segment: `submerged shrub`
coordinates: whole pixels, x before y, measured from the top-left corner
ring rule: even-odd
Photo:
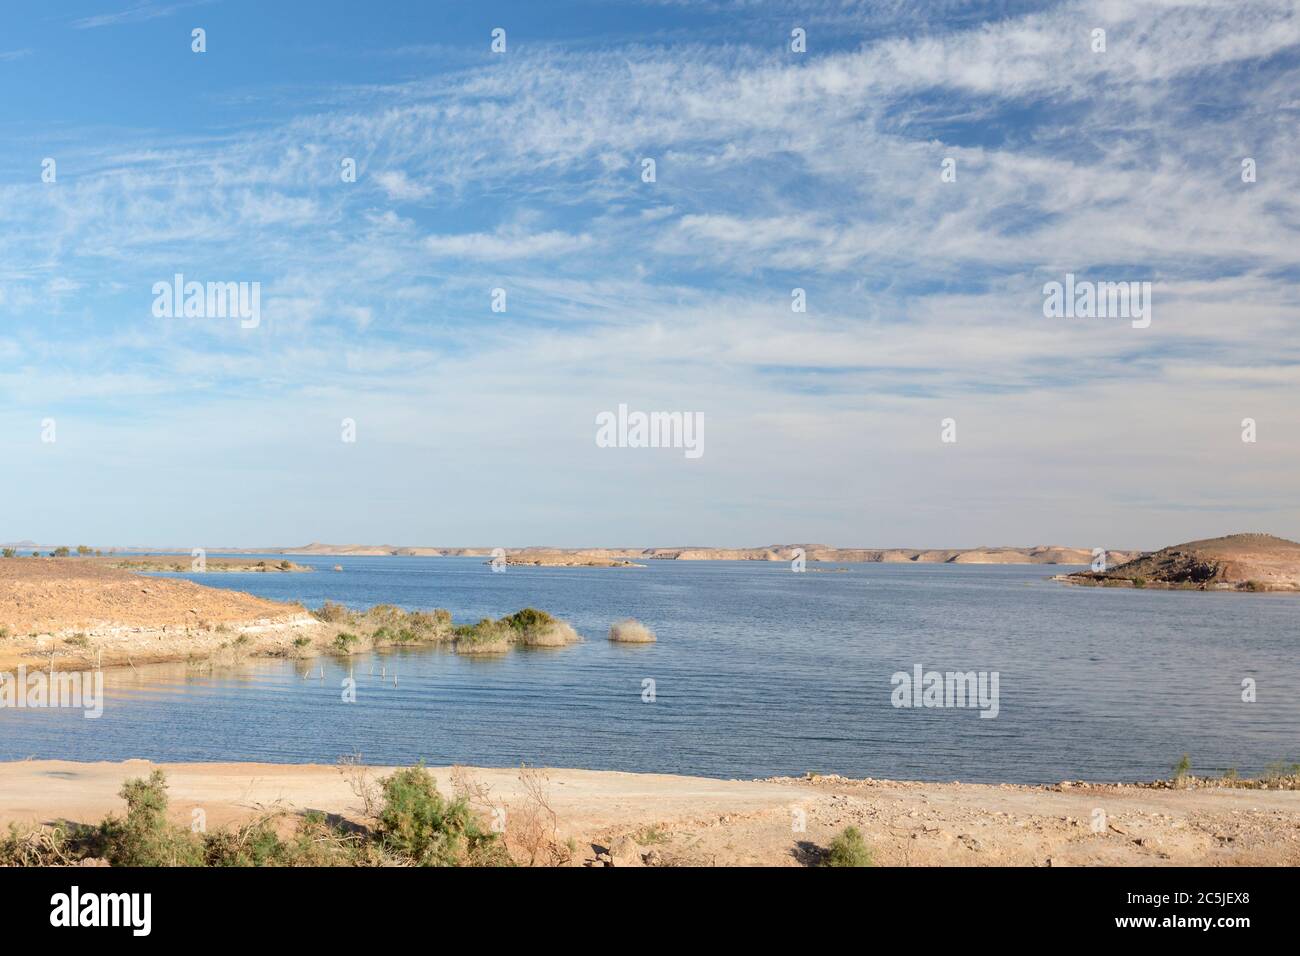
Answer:
[[[637,620],[629,618],[615,623],[610,627],[608,636],[610,641],[624,643],[651,643],[657,640],[655,633],[649,628]]]
[[[527,607],[501,619],[501,623],[521,632],[541,628],[556,623],[556,619],[547,612],[530,607]]]
[[[474,625],[461,625],[454,628],[455,642],[455,649],[458,653],[473,654],[502,653],[507,652],[516,632],[506,625],[488,618],[484,618]]]

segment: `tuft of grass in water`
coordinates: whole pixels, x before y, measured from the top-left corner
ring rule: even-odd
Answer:
[[[847,826],[833,839],[823,863],[826,867],[869,867],[873,865],[871,853],[858,829],[852,826]]]
[[[608,637],[611,642],[624,643],[651,643],[657,640],[655,633],[648,627],[637,620],[629,618],[615,623],[610,627]]]

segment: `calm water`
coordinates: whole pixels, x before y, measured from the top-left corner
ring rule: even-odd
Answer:
[[[1068,588],[1044,579],[1059,568],[1003,566],[847,565],[847,572],[793,574],[784,563],[655,562],[645,569],[515,568],[492,574],[479,558],[328,558],[310,574],[208,574],[201,582],[317,606],[328,598],[357,607],[386,602],[413,608],[447,607],[460,622],[501,615],[531,604],[570,620],[587,641],[559,650],[517,651],[501,659],[472,659],[433,649],[404,649],[323,663],[272,662],[200,675],[169,665],[109,674],[105,714],[88,721],[77,712],[0,710],[0,760],[28,757],[112,760],[327,762],[357,751],[369,762],[494,765],[527,764],[747,777],[815,771],[907,779],[1037,782],[1074,778],[1117,780],[1164,776],[1185,751],[1197,772],[1235,768],[1248,775],[1279,759],[1300,760],[1300,597]],[[982,720],[975,709],[894,709],[890,676],[920,663],[927,669],[1000,672],[1000,715]],[[634,616],[656,629],[660,643],[641,647],[610,645],[604,636],[611,621]],[[358,683],[358,702],[343,704],[339,684],[351,667]],[[1241,702],[1241,681],[1258,681],[1258,701]],[[655,681],[655,702],[642,702],[644,679]]]

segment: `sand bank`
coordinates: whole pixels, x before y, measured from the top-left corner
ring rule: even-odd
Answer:
[[[610,847],[618,864],[798,866],[811,862],[842,826],[857,825],[881,865],[1300,865],[1300,791],[1209,789],[1153,789],[1149,787],[1081,784],[1045,787],[851,780],[830,778],[724,781],[697,777],[576,770],[548,770],[545,787],[561,839],[573,838],[577,848],[572,865],[604,865]],[[210,828],[247,820],[274,806],[292,812],[314,809],[360,821],[363,810],[344,772],[326,765],[212,764],[160,764],[169,777],[172,819],[188,826],[193,808],[203,808]],[[147,775],[149,762],[96,763],[25,761],[0,764],[0,825],[67,820],[90,822],[123,808],[117,793],[126,778]],[[516,769],[475,769],[468,772],[493,804],[515,809],[526,798]],[[433,770],[443,791],[453,791],[451,767]]]

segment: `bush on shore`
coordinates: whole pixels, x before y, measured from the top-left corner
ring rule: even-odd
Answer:
[[[865,842],[860,831],[856,827],[847,826],[832,840],[823,865],[830,867],[868,867],[873,865],[870,851]]]
[[[168,800],[165,773],[155,769],[147,779],[129,779],[119,794],[128,803],[125,819],[111,815],[97,825],[64,825],[23,829],[11,824],[8,835],[0,838],[0,866],[68,866],[95,859],[123,867],[224,866],[479,866],[510,865],[510,860],[497,835],[483,828],[465,798],[447,799],[439,793],[432,775],[421,766],[400,770],[380,782],[381,802],[368,828],[331,823],[319,812],[305,814],[287,839],[281,837],[277,822],[284,814],[272,814],[235,828],[198,833],[166,821]]]

